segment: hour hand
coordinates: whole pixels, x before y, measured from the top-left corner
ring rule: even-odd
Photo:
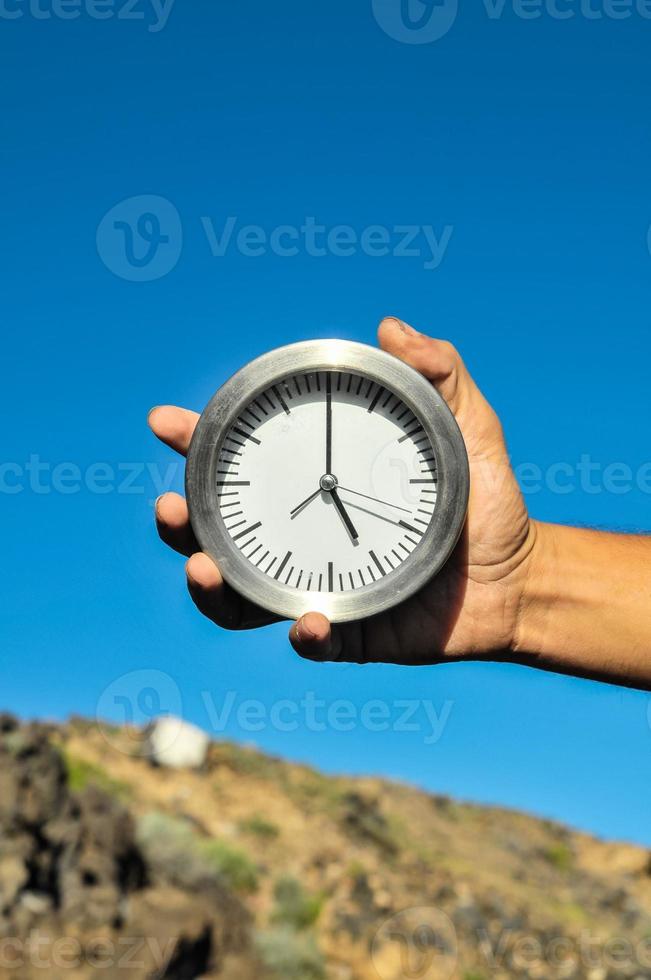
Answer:
[[[336,507],[347,529],[354,540],[358,540],[359,535],[348,514],[339,496],[337,489],[336,488],[331,490],[331,496]]]

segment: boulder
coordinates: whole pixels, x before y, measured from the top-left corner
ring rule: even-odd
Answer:
[[[200,768],[205,762],[210,742],[209,736],[198,727],[173,716],[161,716],[150,725],[147,731],[144,744],[145,753],[151,762],[162,767],[178,769],[186,768],[193,769]]]

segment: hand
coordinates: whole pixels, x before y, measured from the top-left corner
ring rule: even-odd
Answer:
[[[353,540],[357,541],[359,537],[358,533],[344,505],[339,496],[337,489],[333,488],[330,492],[330,495],[337,510],[343,521],[345,526]]]
[[[399,606],[368,620],[332,627],[320,613],[308,613],[290,629],[290,640],[299,654],[310,659],[424,664],[467,659],[509,659],[516,644],[519,614],[530,559],[536,538],[536,524],[530,521],[510,465],[500,423],[470,376],[458,353],[449,343],[427,337],[392,317],[380,323],[379,345],[417,369],[436,386],[451,408],[463,433],[469,455],[471,486],[468,521],[458,546],[443,570],[415,595]],[[156,521],[161,538],[178,552],[190,556],[186,566],[189,591],[200,610],[219,625],[233,629],[259,626],[277,620],[234,593],[209,557],[200,553],[190,527],[186,501],[170,492],[156,502]],[[148,424],[161,440],[184,455],[199,415],[181,408],[159,407],[151,411]]]

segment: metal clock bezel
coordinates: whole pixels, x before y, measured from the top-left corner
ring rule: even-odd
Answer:
[[[465,522],[469,492],[469,468],[465,445],[458,425],[442,396],[422,375],[401,360],[381,350],[356,342],[333,339],[305,341],[277,348],[257,358],[240,369],[216,392],[199,419],[188,453],[186,472],[186,493],[192,527],[200,547],[216,562],[226,582],[247,598],[272,613],[287,618],[297,618],[309,611],[321,611],[333,622],[348,622],[378,614],[412,596],[443,567],[456,545]],[[219,448],[232,423],[253,398],[291,374],[325,370],[357,372],[396,393],[419,419],[434,448],[438,472],[438,497],[430,525],[409,558],[384,578],[354,591],[328,593],[298,590],[273,579],[247,561],[227,531],[220,512],[215,472]]]

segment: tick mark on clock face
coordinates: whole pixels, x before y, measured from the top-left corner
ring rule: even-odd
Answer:
[[[438,493],[436,455],[421,420],[397,394],[370,377],[356,372],[322,370],[289,374],[278,379],[238,411],[220,447],[215,472],[221,521],[242,556],[259,575],[283,588],[328,594],[358,591],[390,578],[398,569],[406,566],[421,542],[435,512]]]
[[[233,426],[233,432],[234,432],[243,438],[249,440],[257,445],[261,444],[260,440],[251,434],[236,426]],[[232,442],[237,442],[238,445],[242,445],[236,440],[228,440]]]
[[[419,535],[423,535],[421,534],[425,533],[407,522],[400,519],[399,524],[408,530],[413,532]]]
[[[236,534],[232,535],[234,541],[236,541],[242,537],[250,534],[255,530],[262,526],[262,522],[257,522],[244,530],[240,531]],[[241,523],[246,523],[245,521],[241,522],[237,525],[239,527]],[[229,531],[234,529],[234,527],[230,527]]]

